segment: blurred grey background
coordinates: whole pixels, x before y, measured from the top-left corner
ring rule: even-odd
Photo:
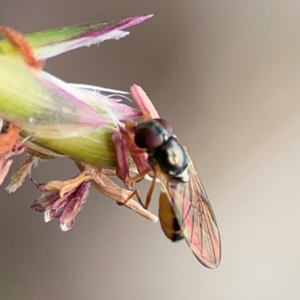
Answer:
[[[57,220],[45,225],[42,215],[34,212],[29,208],[39,193],[28,180],[17,193],[9,195],[0,189],[0,300],[101,299],[159,300],[208,299],[299,299],[300,295],[300,146],[300,2],[296,0],[278,1],[168,0],[106,0],[51,0],[1,0],[0,5],[0,23],[12,27],[24,33],[78,23],[116,19],[120,17],[154,13],[153,18],[131,29],[131,35],[124,39],[74,51],[49,60],[45,69],[67,81],[86,83],[126,90],[133,82],[141,85],[151,98],[162,116],[171,122],[178,137],[188,148],[211,200],[222,235],[223,256],[220,267],[215,270],[207,270],[199,264],[185,243],[173,244],[164,237],[159,224],[153,224],[93,190],[73,229],[66,233],[61,232]],[[71,177],[78,172],[70,160],[41,163],[32,176],[40,182]],[[155,198],[150,208],[152,212],[157,213],[157,202]]]

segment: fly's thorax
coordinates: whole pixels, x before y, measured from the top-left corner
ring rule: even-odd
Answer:
[[[187,158],[186,153],[182,146],[174,136],[172,136],[159,147],[147,151],[148,153],[148,162],[151,167],[155,170],[155,165],[158,165],[161,170],[168,175],[174,180],[184,183],[189,181],[190,176]]]

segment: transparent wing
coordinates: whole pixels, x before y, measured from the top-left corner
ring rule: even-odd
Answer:
[[[175,214],[184,236],[189,246],[198,260],[206,267],[211,268],[215,268],[219,265],[221,257],[221,243],[220,236],[216,220],[211,206],[205,191],[190,158],[187,153],[190,172],[190,178],[189,182],[185,184],[179,183],[174,183],[168,180],[166,176],[162,176],[161,180],[165,186],[168,196]]]

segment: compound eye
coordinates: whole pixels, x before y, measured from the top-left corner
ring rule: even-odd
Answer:
[[[169,136],[172,136],[173,135],[173,131],[172,127],[169,122],[163,119],[157,118],[158,119],[153,119],[155,120],[163,126],[168,133]]]
[[[158,147],[162,145],[163,143],[163,141],[161,137],[154,132],[154,131],[147,128],[139,128],[141,129],[137,129],[135,135],[134,140],[136,145],[140,148],[153,149]]]

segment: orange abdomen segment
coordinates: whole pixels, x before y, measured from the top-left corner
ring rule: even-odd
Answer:
[[[161,192],[159,199],[159,216],[161,227],[163,231],[167,238],[174,242],[176,242],[181,241],[184,237],[181,229],[175,216],[167,195],[165,192]]]

